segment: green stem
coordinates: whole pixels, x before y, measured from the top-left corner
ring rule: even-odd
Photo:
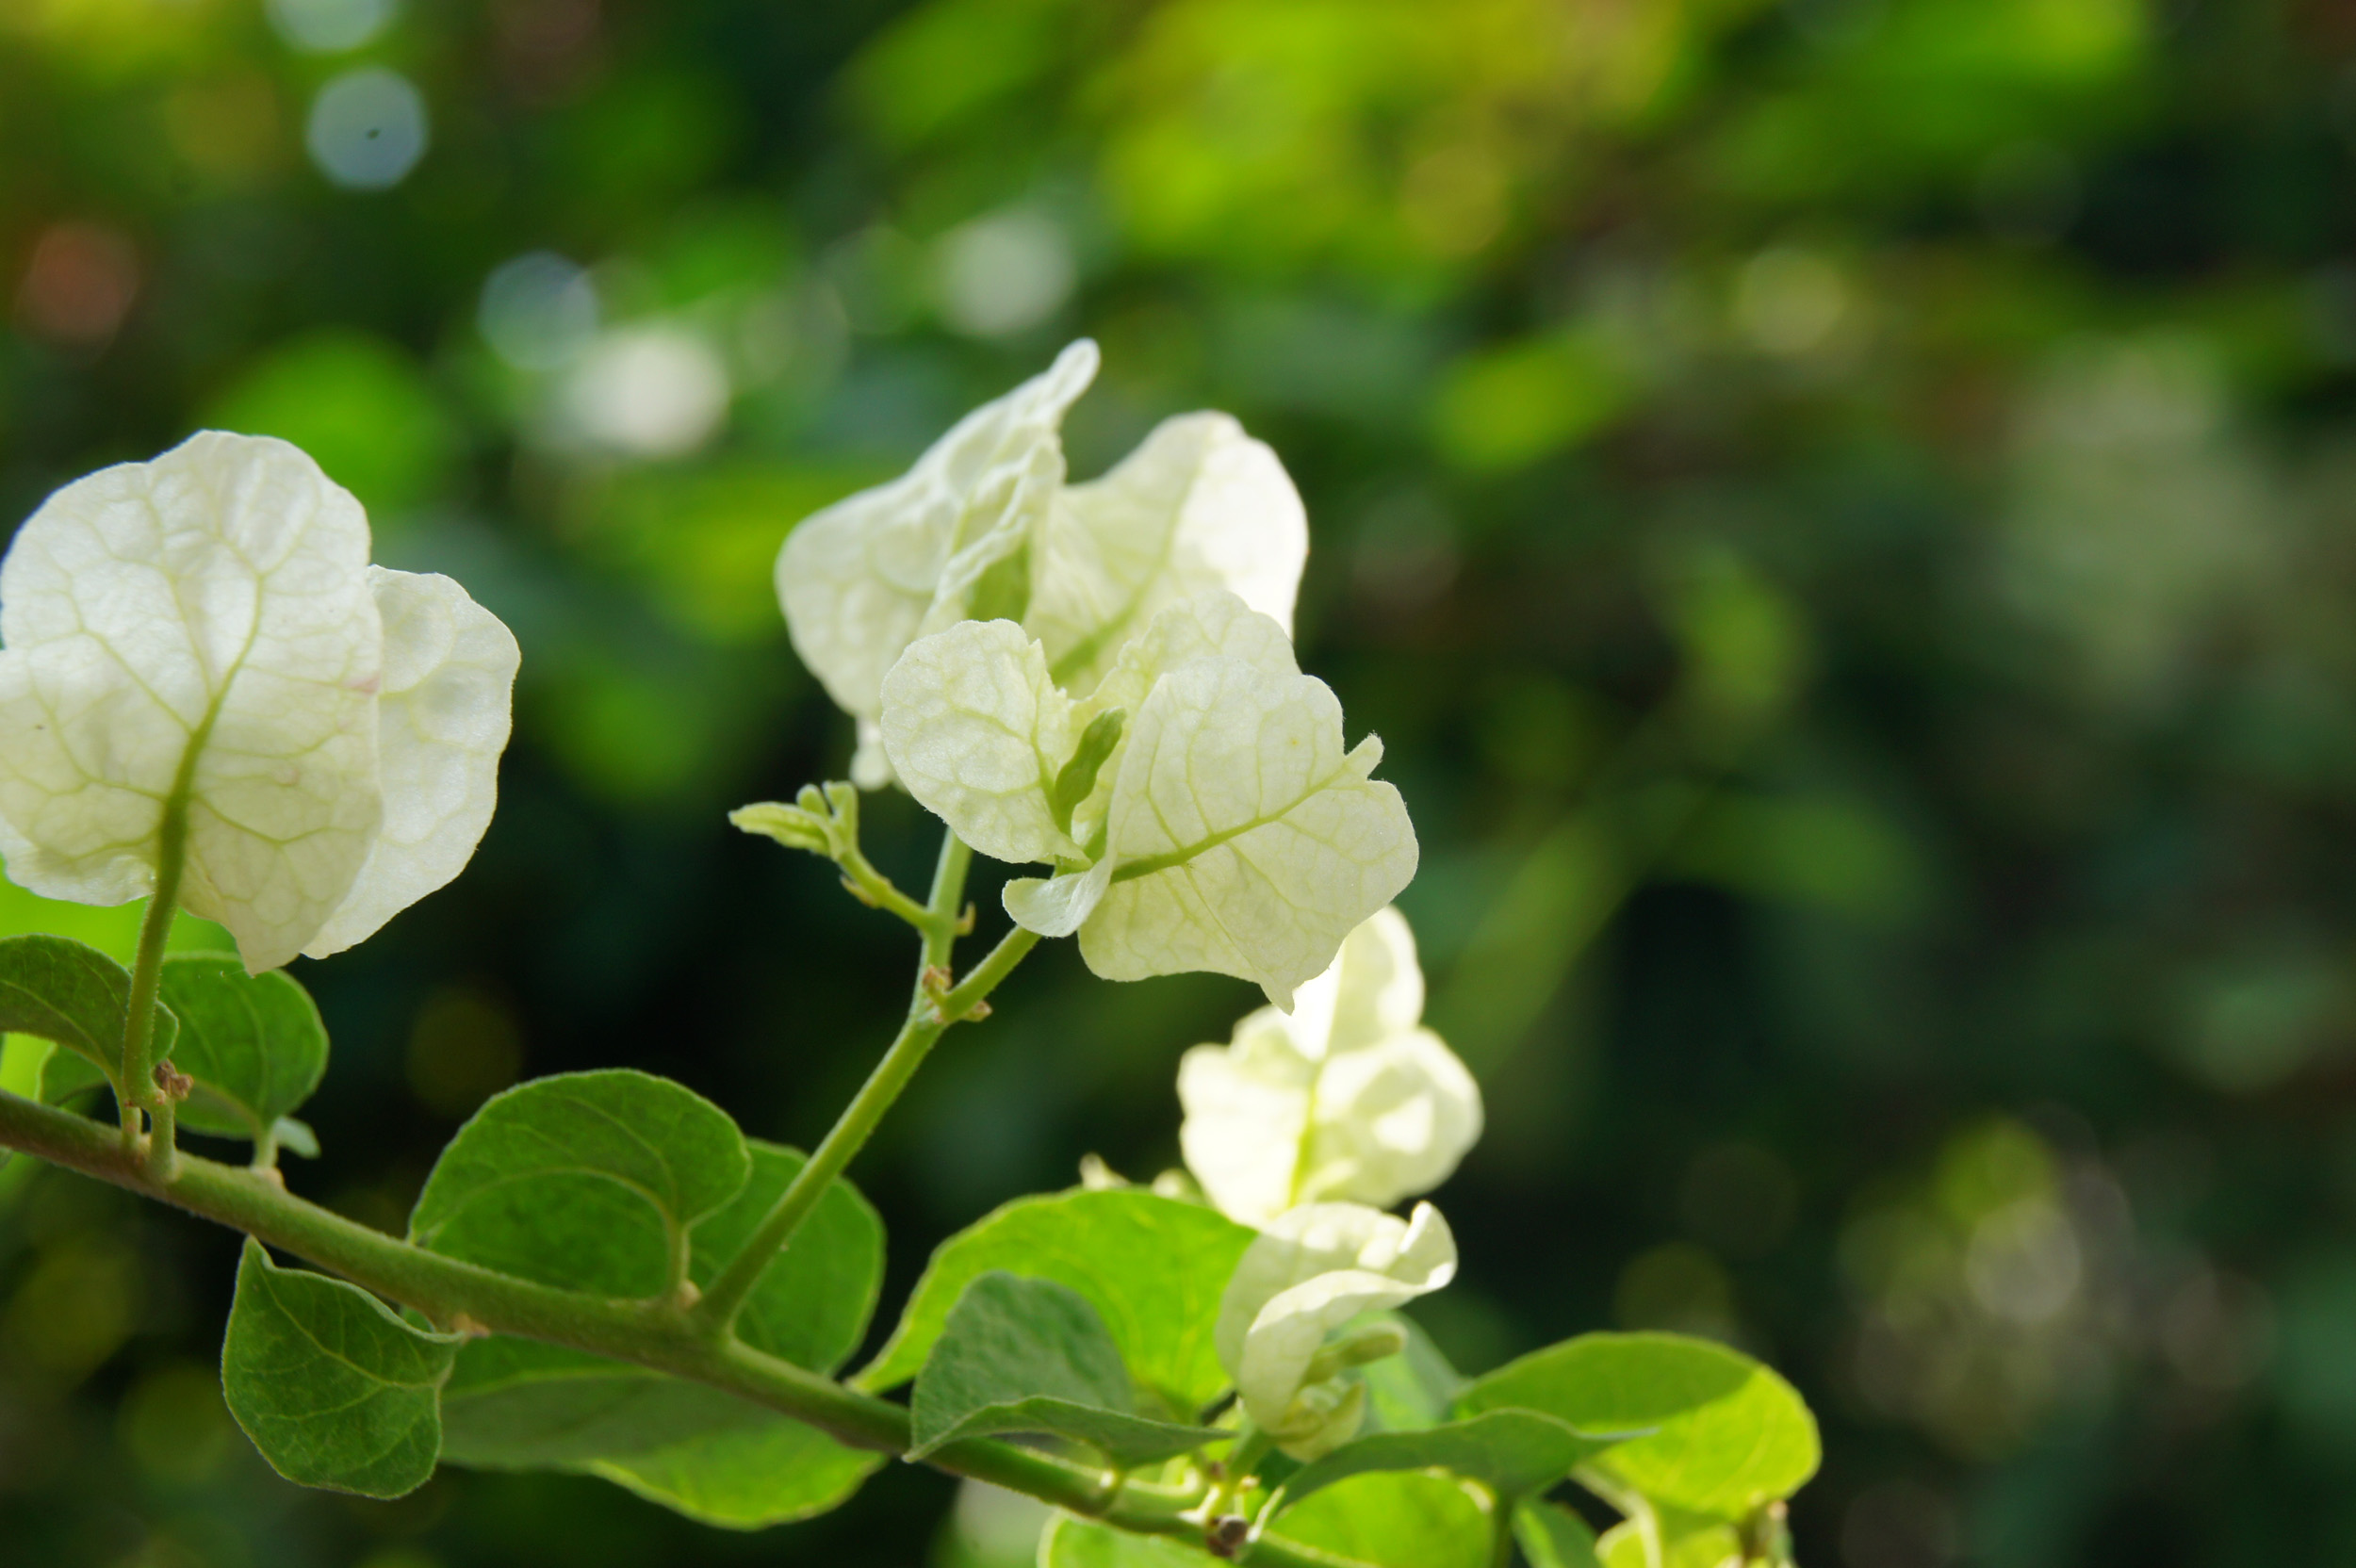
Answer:
[[[1512,1568],[1514,1552],[1513,1519],[1517,1499],[1491,1492],[1491,1522],[1490,1568]]]
[[[846,878],[861,895],[876,906],[893,914],[922,933],[929,934],[931,927],[930,913],[926,906],[918,904],[875,867],[858,848],[853,847],[839,857],[837,863]]]
[[[182,1154],[176,1181],[162,1183],[105,1127],[83,1117],[0,1091],[0,1143],[222,1223],[448,1323],[462,1315],[494,1332],[529,1337],[652,1368],[700,1382],[807,1423],[849,1446],[898,1455],[910,1443],[908,1411],[736,1342],[695,1334],[661,1306],[558,1290],[427,1251],[289,1195],[274,1175]],[[925,1462],[950,1473],[990,1482],[1137,1533],[1200,1539],[1200,1523],[1186,1517],[1201,1495],[1137,1482],[1106,1490],[1102,1472],[1007,1444],[972,1439],[935,1451]],[[1252,1558],[1266,1568],[1370,1568],[1364,1563],[1277,1541],[1263,1541]]]
[[[126,1003],[124,1035],[119,1066],[122,1099],[119,1107],[122,1147],[128,1152],[139,1149],[141,1110],[156,1116],[156,1136],[150,1142],[164,1175],[171,1169],[174,1118],[167,1111],[157,1114],[165,1102],[154,1081],[153,1039],[161,963],[176,911],[185,861],[188,826],[188,792],[177,787],[166,803],[158,828],[158,861],[155,883],[142,924]]]
[[[1039,941],[1039,934],[1018,926],[1009,929],[989,955],[960,982],[941,996],[939,1008],[947,1021],[956,1021],[973,1011]]]
[[[864,1145],[946,1027],[930,1015],[909,1018],[867,1080],[742,1249],[705,1290],[690,1317],[707,1335],[726,1335],[761,1277],[830,1185]]]
[[[952,956],[961,917],[958,906],[970,869],[972,851],[953,831],[945,831],[925,910],[929,922],[923,928],[924,937],[922,965],[925,970],[945,967]]]
[[[927,977],[944,966],[955,946],[957,906],[970,865],[971,851],[951,832],[945,836],[930,895],[917,926],[924,934],[924,950],[909,1016],[872,1073],[743,1248],[712,1282],[691,1313],[691,1320],[703,1333],[725,1336],[770,1264],[870,1137],[946,1027],[957,1016],[936,1004]]]

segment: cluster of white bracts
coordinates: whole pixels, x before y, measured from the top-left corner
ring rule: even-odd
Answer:
[[[1221,414],[1171,418],[1101,481],[1068,486],[1058,431],[1062,415],[1094,374],[1097,351],[1085,340],[1067,350],[1048,372],[964,418],[902,478],[822,511],[794,531],[778,559],[778,590],[796,649],[861,729],[855,776],[871,787],[893,776],[977,851],[1004,861],[1048,864],[1054,874],[1010,883],[1005,904],[1018,923],[1047,937],[1076,934],[1091,970],[1115,980],[1203,969],[1257,981],[1278,1006],[1330,963],[1343,938],[1413,877],[1416,841],[1397,791],[1370,778],[1380,743],[1345,746],[1338,702],[1295,664],[1288,630],[1307,545],[1301,503],[1274,454]]]
[[[1350,934],[1330,969],[1300,988],[1290,1016],[1264,1007],[1239,1021],[1229,1047],[1197,1046],[1181,1061],[1182,1146],[1188,1167],[1217,1208],[1264,1233],[1244,1257],[1223,1300],[1217,1346],[1249,1414],[1295,1458],[1312,1459],[1355,1433],[1365,1407],[1362,1385],[1315,1364],[1331,1333],[1360,1313],[1393,1307],[1448,1282],[1456,1263],[1453,1240],[1436,1210],[1420,1203],[1408,1222],[1379,1211],[1441,1184],[1480,1135],[1483,1107],[1471,1075],[1439,1037],[1420,1024],[1425,988],[1411,931],[1396,910],[1385,908]]]
[[[518,651],[509,630],[448,578],[373,567],[363,509],[298,449],[274,439],[204,433],[152,462],[106,468],[58,491],[20,529],[0,569],[0,846],[12,880],[42,895],[92,904],[123,904],[155,888],[168,812],[186,813],[185,906],[227,927],[253,972],[351,947],[465,867],[491,817]]]

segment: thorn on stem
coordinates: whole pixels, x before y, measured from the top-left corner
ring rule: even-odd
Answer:
[[[450,1322],[450,1331],[471,1339],[491,1337],[493,1331],[480,1321],[461,1310],[452,1314]]]
[[[960,1021],[979,1021],[990,1016],[991,1009],[990,1004],[985,1000],[973,1003],[960,1017]]]
[[[971,935],[975,928],[977,916],[976,907],[973,903],[969,902],[962,910],[954,926],[955,935],[961,937]]]
[[[850,876],[846,875],[842,878],[842,885],[858,902],[870,908],[879,907],[876,899]]]

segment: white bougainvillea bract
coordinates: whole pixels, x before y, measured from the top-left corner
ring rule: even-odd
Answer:
[[[462,870],[491,816],[518,652],[507,629],[449,580],[372,567],[363,509],[296,447],[272,439],[205,432],[155,460],[103,469],[56,493],[20,530],[0,570],[0,845],[12,879],[42,895],[93,904],[124,903],[154,889],[170,813],[185,813],[184,906],[226,926],[254,972],[350,946]]]
[[[1483,1119],[1480,1093],[1469,1072],[1435,1033],[1419,1026],[1425,988],[1411,930],[1396,909],[1385,908],[1350,934],[1333,966],[1297,991],[1291,1015],[1265,1007],[1240,1021],[1228,1046],[1197,1046],[1182,1059],[1177,1087],[1186,1114],[1180,1138],[1186,1164],[1213,1203],[1231,1217],[1259,1227],[1299,1203],[1336,1200],[1383,1207],[1439,1186],[1480,1135]]]

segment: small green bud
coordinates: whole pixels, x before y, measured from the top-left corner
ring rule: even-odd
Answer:
[[[826,823],[802,808],[771,801],[743,807],[728,815],[731,824],[748,834],[767,836],[786,847],[829,857],[831,853]]]
[[[1072,758],[1059,772],[1052,791],[1051,807],[1057,826],[1069,833],[1074,810],[1093,792],[1101,769],[1118,744],[1125,724],[1125,710],[1114,708],[1097,715],[1087,727]]]
[[[1303,1383],[1319,1383],[1331,1379],[1347,1369],[1383,1360],[1403,1351],[1408,1341],[1404,1331],[1396,1323],[1379,1322],[1355,1330],[1319,1350],[1303,1373]]]

